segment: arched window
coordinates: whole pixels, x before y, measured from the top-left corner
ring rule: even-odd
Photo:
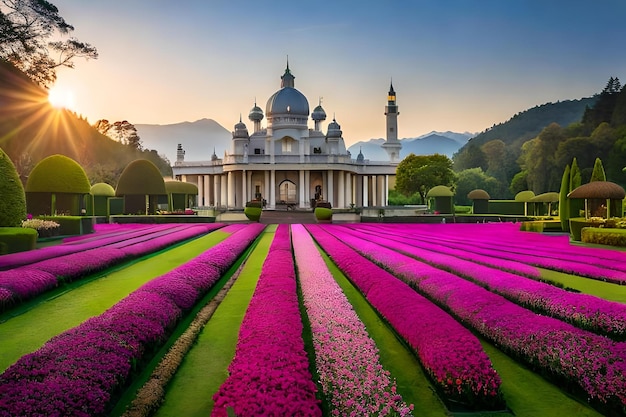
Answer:
[[[286,136],[281,141],[282,146],[281,149],[283,154],[288,154],[292,153],[292,151],[296,149],[295,142],[296,142],[293,138]]]
[[[279,200],[287,203],[290,202],[292,203],[296,201],[296,186],[291,180],[285,180],[280,183],[279,188]]]

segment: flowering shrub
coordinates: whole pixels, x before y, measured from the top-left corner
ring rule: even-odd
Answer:
[[[409,257],[405,257],[395,265],[385,266],[412,284],[422,293],[444,306],[470,327],[543,374],[556,380],[561,385],[576,391],[583,390],[589,400],[607,409],[609,414],[621,415],[626,404],[626,355],[626,343],[613,341],[608,338],[580,329],[556,319],[536,314],[509,301],[504,298],[453,274],[419,262]],[[369,252],[368,256],[377,259],[377,252]]]
[[[502,409],[504,404],[499,391],[501,381],[479,341],[473,334],[440,308],[418,294],[406,284],[363,257],[342,242],[351,242],[351,237],[345,233],[334,237],[324,231],[329,229],[335,232],[336,227],[323,229],[318,226],[307,226],[315,239],[395,330],[414,350],[425,369],[446,399],[462,403],[466,406],[476,409]],[[383,257],[388,258],[395,256],[385,251]]]
[[[35,219],[31,219],[33,218],[22,221],[22,228],[29,228],[37,230],[40,237],[47,237],[51,236],[58,235],[60,228],[60,224],[50,220]]]
[[[388,266],[393,266],[400,272],[407,259],[397,252],[406,254],[436,267],[470,279],[493,292],[500,294],[517,303],[538,312],[547,314],[571,323],[581,328],[619,340],[626,340],[626,304],[608,301],[588,294],[573,293],[548,284],[536,281],[504,271],[459,258],[463,257],[471,259],[474,255],[480,260],[485,256],[470,253],[459,254],[457,249],[449,250],[441,245],[436,246],[437,252],[423,248],[434,248],[425,242],[418,247],[403,242],[407,239],[390,239],[386,236],[373,236],[352,231],[348,234],[346,229],[341,229],[333,233],[339,234],[342,240],[363,253],[376,253],[375,258]]]
[[[228,416],[227,409],[231,407],[237,416],[259,416],[263,415],[290,416],[321,416],[321,410],[315,397],[316,388],[308,368],[309,364],[302,337],[303,328],[298,304],[294,266],[290,246],[289,225],[280,225],[277,230],[272,245],[264,263],[256,288],[241,325],[235,356],[228,369],[229,376],[214,396],[215,403],[211,416]]]
[[[396,384],[390,380],[389,371],[385,370],[380,363],[379,352],[374,342],[369,336],[365,327],[329,271],[311,238],[302,225],[292,225],[292,238],[303,301],[311,325],[316,365],[322,388],[331,408],[333,416],[394,415],[409,416],[414,406],[408,407],[396,391]]]
[[[159,285],[147,283],[103,313],[51,339],[38,350],[21,358],[0,375],[0,415],[21,416],[47,415],[88,416],[106,416],[113,396],[120,392],[128,382],[132,368],[146,358],[146,353],[162,345],[184,311],[177,303],[188,306],[189,294],[196,294],[196,300],[202,295],[190,286],[182,286],[175,275],[168,287],[169,278],[167,274],[157,278]],[[251,226],[239,232],[201,254],[203,262],[208,262],[213,258],[219,258],[216,262],[226,266],[231,265],[264,228]],[[220,275],[204,276],[208,288],[219,279]],[[185,263],[177,269],[185,269]]]

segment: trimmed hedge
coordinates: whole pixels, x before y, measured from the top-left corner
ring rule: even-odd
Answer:
[[[0,230],[0,255],[25,251],[35,249],[38,237],[38,233],[35,229],[18,227],[2,227]]]
[[[94,221],[92,217],[76,216],[37,216],[37,218],[54,221],[60,225],[60,235],[78,235],[93,233],[93,225]]]
[[[325,221],[329,221],[332,220],[332,213],[333,215],[332,209],[323,207],[316,207],[314,213],[317,220]]]
[[[626,247],[626,229],[610,228],[584,227],[581,232],[581,238],[582,242],[614,246]]]
[[[75,160],[63,155],[52,155],[40,161],[33,169],[29,175],[26,186],[26,192],[84,194],[89,194],[91,187],[89,180],[83,168]]]
[[[25,192],[15,167],[12,161],[4,151],[0,148],[0,227],[19,227],[21,223],[26,217],[26,207]]]

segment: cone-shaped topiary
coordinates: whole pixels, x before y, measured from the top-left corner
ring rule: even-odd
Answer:
[[[606,181],[606,176],[604,168],[600,158],[596,158],[595,160],[590,182],[599,181]]]
[[[566,232],[569,231],[569,220],[570,216],[569,211],[569,207],[567,195],[569,193],[570,173],[570,165],[568,164],[565,168],[562,178],[559,196],[559,214],[561,225],[562,230]]]
[[[65,193],[72,194],[89,194],[91,187],[89,180],[83,168],[74,160],[66,156],[57,154],[48,157],[40,161],[33,169],[29,175],[27,182],[25,192]]]
[[[0,149],[0,227],[20,227],[22,220],[26,220],[26,207],[25,192],[14,165],[10,159],[2,149]]]

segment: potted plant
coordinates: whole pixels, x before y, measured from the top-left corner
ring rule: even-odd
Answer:
[[[332,221],[332,207],[330,202],[322,201],[317,201],[314,212],[316,218],[318,222],[328,222]]]
[[[253,200],[246,203],[246,207],[244,209],[244,213],[250,221],[259,222],[262,212],[262,202],[258,200]]]

